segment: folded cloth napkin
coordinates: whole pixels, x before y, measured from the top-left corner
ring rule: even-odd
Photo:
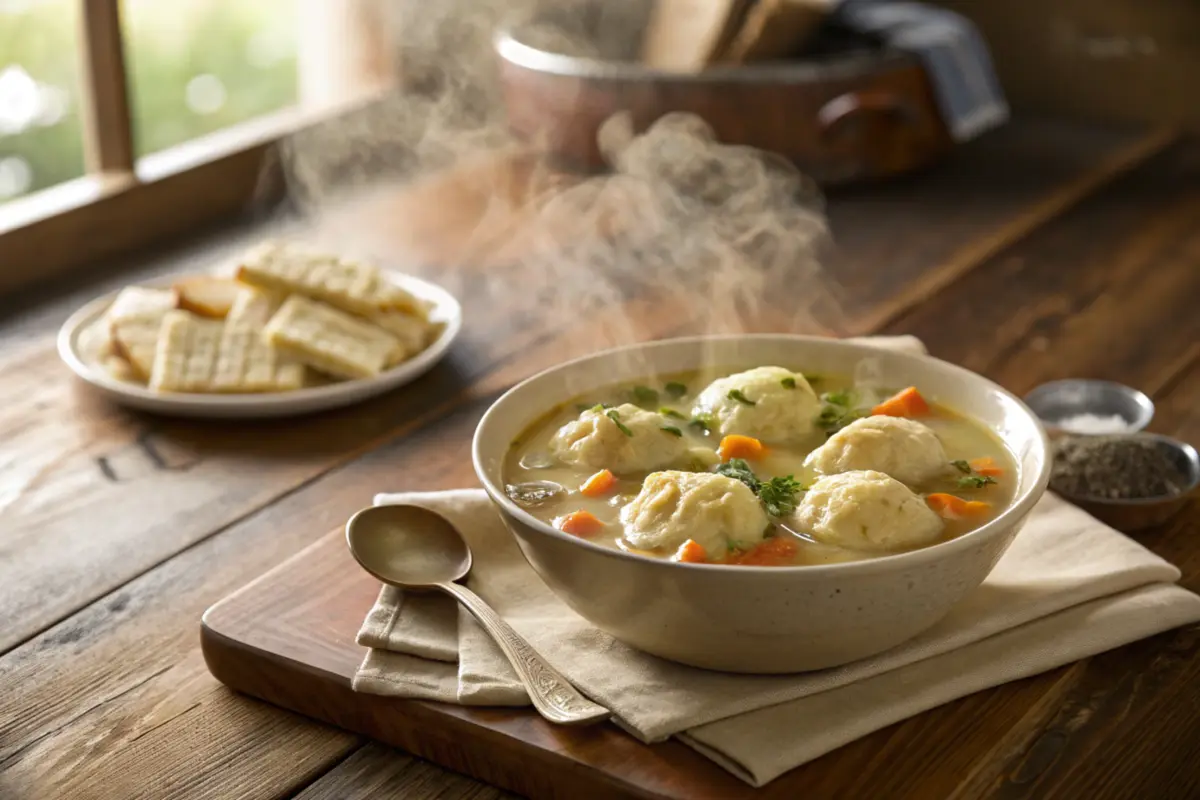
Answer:
[[[941,113],[955,141],[966,141],[1007,121],[1009,109],[995,73],[987,44],[973,23],[957,13],[919,3],[890,0],[839,0],[832,11],[832,18],[850,30],[878,40],[890,47],[912,53],[920,59],[931,81]]]
[[[787,676],[734,675],[686,667],[634,650],[591,626],[552,594],[528,565],[485,494],[478,489],[377,496],[375,503],[412,502],[442,513],[462,531],[474,551],[474,567],[467,583],[584,693],[613,710],[616,724],[649,743],[675,736],[752,785],[762,785],[786,771],[879,728],[973,692],[1033,674],[1200,619],[1200,598],[1174,585],[1180,571],[1141,546],[1053,496],[1044,497],[986,582],[930,631],[886,653],[838,668]],[[501,653],[471,617],[446,597],[405,594],[385,586],[358,634],[359,643],[370,648],[353,681],[357,691],[472,705],[527,705],[529,699]],[[919,341],[903,338],[879,343],[902,349],[920,349]]]

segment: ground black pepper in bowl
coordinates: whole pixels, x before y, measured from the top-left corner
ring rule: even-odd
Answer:
[[[1128,436],[1065,436],[1056,440],[1050,487],[1055,492],[1069,496],[1116,500],[1129,500],[1165,497],[1181,493],[1188,483],[1188,477],[1165,449],[1152,440]]]

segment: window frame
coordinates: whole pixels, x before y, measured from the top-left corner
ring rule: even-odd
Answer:
[[[81,104],[87,172],[83,177],[6,202],[0,222],[0,296],[20,291],[248,212],[272,207],[284,198],[284,176],[275,148],[282,140],[300,130],[375,101],[380,91],[364,91],[352,101],[315,112],[292,108],[259,117],[140,159],[135,158],[119,0],[75,0],[79,6],[81,73]]]

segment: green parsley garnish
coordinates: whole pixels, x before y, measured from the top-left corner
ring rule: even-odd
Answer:
[[[740,481],[757,494],[759,487],[761,483],[755,475],[749,465],[744,459],[735,458],[716,466],[715,473]]]
[[[639,405],[650,406],[657,405],[659,398],[658,392],[648,387],[639,385],[632,388],[632,395],[635,403]]]
[[[664,387],[665,392],[671,397],[677,399],[682,397],[687,394],[687,386],[678,382],[668,382]]]
[[[868,414],[866,410],[852,408],[856,400],[854,393],[849,390],[840,390],[835,392],[829,392],[821,395],[822,407],[815,421],[816,425],[824,430],[830,436],[856,420]]]
[[[970,475],[973,470],[969,463],[965,460],[955,460],[950,462],[953,467],[963,474]]]
[[[826,403],[838,406],[848,407],[852,405],[854,401],[853,393],[849,390],[840,390],[838,391],[825,393],[821,395],[821,400]]]
[[[621,422],[619,414],[616,410],[609,410],[605,413],[607,417],[612,420],[619,430],[628,437],[632,437],[634,434],[628,427]]]
[[[678,427],[672,426],[662,426],[660,429],[665,432],[677,437],[682,437],[683,433]]]
[[[797,384],[794,377],[789,376],[781,379],[781,384],[784,388],[791,389],[795,389]]]
[[[689,425],[705,433],[710,432],[716,425],[716,419],[711,413],[703,412],[696,415],[690,420]]]
[[[971,488],[978,489],[997,482],[993,477],[989,476],[973,474],[960,477],[957,482],[957,486],[962,489],[969,489]]]
[[[774,517],[783,517],[794,511],[797,505],[797,493],[807,490],[791,475],[774,478],[760,485],[758,494],[764,505],[768,514]]]
[[[667,417],[682,420],[687,420],[688,418],[683,414],[673,409],[666,407],[659,408],[659,413]]]
[[[728,392],[727,397],[741,403],[752,406],[756,405],[756,401],[751,400],[744,395],[741,391],[742,390],[734,389]]]
[[[767,481],[760,481],[744,459],[733,459],[716,467],[715,473],[741,481],[761,499],[768,514],[775,517],[785,516],[793,511],[797,504],[796,495],[806,489],[790,475],[773,478]]]

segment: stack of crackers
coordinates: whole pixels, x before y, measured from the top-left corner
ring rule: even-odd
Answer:
[[[656,0],[643,44],[642,59],[646,65],[659,69],[687,72],[699,71],[714,65],[727,65],[785,58],[798,53],[827,18],[835,4],[835,0]]]
[[[397,286],[376,266],[309,250],[283,242],[265,242],[240,259],[234,277],[199,276],[182,280],[167,290],[132,286],[121,291],[106,314],[111,354],[106,366],[117,377],[145,384],[157,392],[244,393],[283,392],[331,381],[371,378],[425,350],[437,337],[442,327],[429,319],[430,304]]]

